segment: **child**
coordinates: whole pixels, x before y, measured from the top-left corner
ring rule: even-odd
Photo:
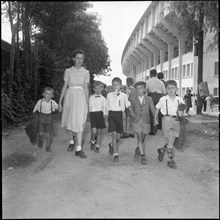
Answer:
[[[132,125],[131,118],[129,112],[129,111],[126,107],[125,111],[126,121],[125,121],[126,126],[125,127],[126,131],[122,136],[122,138],[127,138],[131,137],[133,138],[135,137],[135,133],[134,135]],[[136,90],[133,85],[134,85],[134,83],[133,78],[129,77],[126,80],[127,87],[126,92],[127,96],[128,94],[128,99],[129,101],[136,98],[137,94],[136,95]]]
[[[86,122],[87,115],[88,111],[88,100],[90,75],[88,70],[87,70],[82,66],[84,61],[85,55],[84,51],[78,49],[73,51],[73,56],[74,66],[65,70],[64,77],[64,83],[61,94],[59,102],[59,111],[62,112],[62,118],[61,127],[66,127],[68,132],[69,140],[69,149],[72,151],[74,148],[74,140],[73,136],[75,131],[77,134],[77,145],[75,153],[75,156],[79,156],[81,158],[86,158],[87,156],[82,149],[82,135]],[[62,101],[64,97],[63,108],[62,105]]]
[[[122,116],[125,109],[125,107],[130,108],[130,103],[128,100],[128,96],[124,93],[120,91],[120,90],[122,86],[122,82],[120,78],[116,77],[112,79],[112,82],[113,92],[108,93],[107,98],[107,103],[108,121],[109,125],[108,132],[111,132],[112,136],[112,143],[109,143],[109,154],[114,156],[114,162],[119,162],[119,157],[118,152],[119,154],[119,148],[118,144],[115,144],[120,141],[121,135],[122,133],[123,135],[123,120]]]
[[[166,87],[167,95],[161,97],[159,101],[156,106],[156,110],[154,120],[155,125],[158,124],[157,118],[159,111],[160,110],[162,114],[162,131],[164,136],[166,140],[166,143],[164,147],[160,148],[157,150],[158,154],[158,160],[162,162],[165,153],[167,152],[168,154],[168,166],[175,169],[177,168],[176,164],[174,160],[174,142],[176,137],[179,137],[180,131],[180,122],[177,115],[178,105],[182,103],[184,104],[184,102],[182,98],[178,96],[176,96],[177,86],[177,85],[176,81],[172,80],[168,80],[166,83]]]
[[[151,128],[150,125],[150,112],[154,117],[155,111],[155,109],[154,104],[152,98],[148,96],[145,94],[146,88],[146,83],[142,81],[140,81],[135,84],[135,86],[137,93],[137,99],[134,99],[130,100],[131,104],[131,106],[134,115],[132,119],[133,125],[133,131],[136,133],[137,137],[137,147],[135,151],[135,157],[139,157],[140,154],[141,156],[141,164],[145,165],[147,164],[147,160],[145,154],[145,148],[144,141],[147,134],[149,134]]]
[[[189,111],[192,106],[192,98],[193,94],[192,96],[191,91],[192,90],[188,89],[186,90],[186,94],[185,94],[183,99],[185,102],[186,108],[185,112],[188,117],[188,115]]]
[[[99,149],[101,144],[102,135],[101,137],[102,129],[106,128],[104,116],[104,113],[106,116],[106,98],[101,94],[104,87],[103,83],[99,81],[95,81],[94,84],[94,94],[90,96],[89,101],[90,120],[92,132],[91,137],[91,143],[90,148],[91,150],[95,150],[96,153],[99,153]]]
[[[48,152],[52,152],[51,146],[53,138],[53,118],[52,113],[56,110],[58,109],[58,104],[53,100],[52,99],[54,95],[54,90],[50,87],[45,87],[45,88],[42,94],[44,98],[39,100],[38,101],[35,106],[33,112],[34,113],[35,111],[39,111],[40,115],[39,116],[39,128],[38,147],[41,149],[43,146],[43,137],[45,131],[46,139],[46,151]]]

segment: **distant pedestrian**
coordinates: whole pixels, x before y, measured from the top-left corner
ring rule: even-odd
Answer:
[[[159,72],[157,75],[157,78],[161,80],[164,84],[165,87],[166,81],[164,80],[164,76],[163,72]]]
[[[101,147],[102,135],[102,131],[105,127],[106,128],[104,115],[107,115],[106,110],[106,98],[101,94],[104,87],[103,83],[99,81],[95,81],[93,85],[93,88],[95,93],[89,97],[89,110],[90,114],[91,134],[91,141],[90,149],[96,151],[94,152],[99,153],[100,145]]]
[[[191,91],[192,90],[188,89],[187,88],[186,93],[184,96],[183,100],[185,101],[186,108],[185,112],[187,116],[189,112],[189,111],[192,106],[192,98],[193,94],[192,96]]]
[[[142,81],[140,81],[135,84],[135,86],[137,93],[137,98],[130,101],[131,103],[132,114],[133,114],[132,120],[133,126],[133,130],[136,134],[137,140],[137,146],[135,150],[135,158],[140,157],[141,159],[141,164],[145,165],[147,162],[146,154],[145,150],[145,146],[144,142],[147,134],[149,134],[151,126],[150,125],[150,111],[152,115],[154,118],[155,112],[155,107],[153,103],[152,98],[146,95],[145,92],[146,87],[146,83]]]
[[[43,146],[43,142],[44,132],[46,136],[46,150],[47,152],[51,152],[52,151],[51,146],[53,139],[53,130],[54,132],[53,125],[53,117],[52,113],[56,111],[58,108],[58,104],[53,100],[52,99],[54,95],[54,89],[50,87],[45,87],[45,88],[42,95],[43,95],[44,98],[37,101],[37,102],[34,108],[33,113],[37,111],[39,112],[39,128],[38,147],[41,149]]]
[[[206,100],[207,96],[203,95],[201,96],[202,102],[202,107],[204,112],[206,112],[207,104],[207,98]]]
[[[83,65],[85,54],[81,49],[77,49],[73,51],[73,56],[74,66],[65,70],[64,77],[64,83],[60,97],[59,102],[59,111],[62,111],[62,118],[61,127],[65,127],[68,132],[69,140],[69,144],[68,151],[73,151],[74,147],[74,132],[77,133],[77,145],[75,153],[75,156],[79,156],[81,158],[85,158],[88,156],[84,152],[82,148],[82,135],[86,122],[87,115],[88,111],[89,87],[90,76],[89,71],[84,68]],[[62,101],[64,97],[63,108],[62,105]]]
[[[213,100],[213,96],[211,93],[211,95],[206,97],[205,101],[207,102],[207,106],[210,112],[213,112],[214,103]]]
[[[184,103],[183,99],[180,97],[175,95],[175,94],[177,90],[177,85],[176,81],[172,80],[168,80],[166,84],[166,87],[167,95],[161,97],[156,107],[155,117],[154,118],[155,124],[158,124],[157,115],[158,117],[159,109],[163,115],[162,120],[162,127],[163,135],[166,141],[166,143],[164,147],[160,148],[157,150],[158,154],[158,160],[162,162],[165,153],[167,152],[168,154],[168,166],[172,168],[177,168],[176,163],[174,160],[174,142],[176,137],[179,137],[180,131],[180,121],[178,121],[177,112],[179,104]]]
[[[129,114],[129,109],[127,108],[125,108],[125,118],[126,116],[125,123],[125,133],[120,137],[124,138],[128,138],[130,137],[134,138],[135,137],[135,133],[134,135],[132,125],[131,119],[130,112]],[[127,90],[126,88],[126,93],[128,97],[128,100],[131,101],[131,100],[136,98],[137,97],[137,93],[135,88],[134,87],[134,81],[132,77],[128,77],[126,80]]]
[[[108,122],[109,126],[108,128],[108,132],[110,132],[112,137],[112,140],[110,144],[109,142],[109,154],[114,156],[114,162],[119,162],[119,142],[121,138],[121,134],[123,134],[123,113],[125,110],[125,108],[129,108],[130,107],[130,103],[126,94],[120,91],[122,84],[122,82],[120,78],[116,77],[112,79],[112,86],[114,91],[113,92],[109,92],[107,96],[107,102]]]
[[[146,82],[146,88],[148,95],[152,98],[154,105],[156,105],[161,97],[166,94],[165,86],[163,82],[157,78],[157,73],[156,69],[152,69],[151,71],[150,69],[150,80],[149,78]],[[154,125],[153,115],[152,117],[151,115],[151,130],[150,135],[155,135],[157,131],[157,129]],[[158,129],[161,129],[161,120],[159,120]]]

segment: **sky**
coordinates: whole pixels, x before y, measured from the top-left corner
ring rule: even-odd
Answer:
[[[110,72],[111,76],[103,76],[95,77],[95,80],[99,80],[108,85],[111,85],[111,80],[116,76],[121,78],[124,85],[126,84],[126,76],[122,72],[121,61],[121,57],[125,46],[133,30],[140,19],[146,10],[151,1],[101,1],[97,2],[93,1],[89,2],[94,6],[86,11],[90,13],[96,12],[101,20],[100,30],[108,48],[108,52],[110,57],[111,62],[110,67],[113,70]],[[10,43],[11,36],[9,22],[2,20],[1,30],[1,38],[6,41]]]

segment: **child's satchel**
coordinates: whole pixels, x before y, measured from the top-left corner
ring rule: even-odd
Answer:
[[[36,145],[38,141],[38,131],[39,125],[40,115],[39,111],[35,111],[37,112],[34,112],[31,120],[27,126],[25,127],[25,131],[29,138],[31,143],[34,145]]]

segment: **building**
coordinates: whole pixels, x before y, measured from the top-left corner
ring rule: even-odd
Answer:
[[[198,57],[196,54],[196,49],[192,41],[187,43],[186,34],[179,32],[175,26],[175,24],[168,23],[165,18],[169,15],[170,11],[168,7],[169,5],[168,1],[152,1],[140,19],[129,38],[123,51],[121,62],[123,73],[128,77],[133,77],[135,81],[141,80],[146,81],[149,77],[149,73],[152,68],[154,68],[159,72],[164,72],[164,80],[172,79],[177,82],[179,96],[183,97],[187,88],[191,89],[192,93],[197,93],[198,63]],[[203,61],[204,65],[203,70],[203,81],[208,83],[209,91],[215,97],[219,97],[218,75],[219,77],[218,66],[219,62],[218,57],[218,50],[207,51],[207,47],[211,34],[204,37],[204,57]]]

